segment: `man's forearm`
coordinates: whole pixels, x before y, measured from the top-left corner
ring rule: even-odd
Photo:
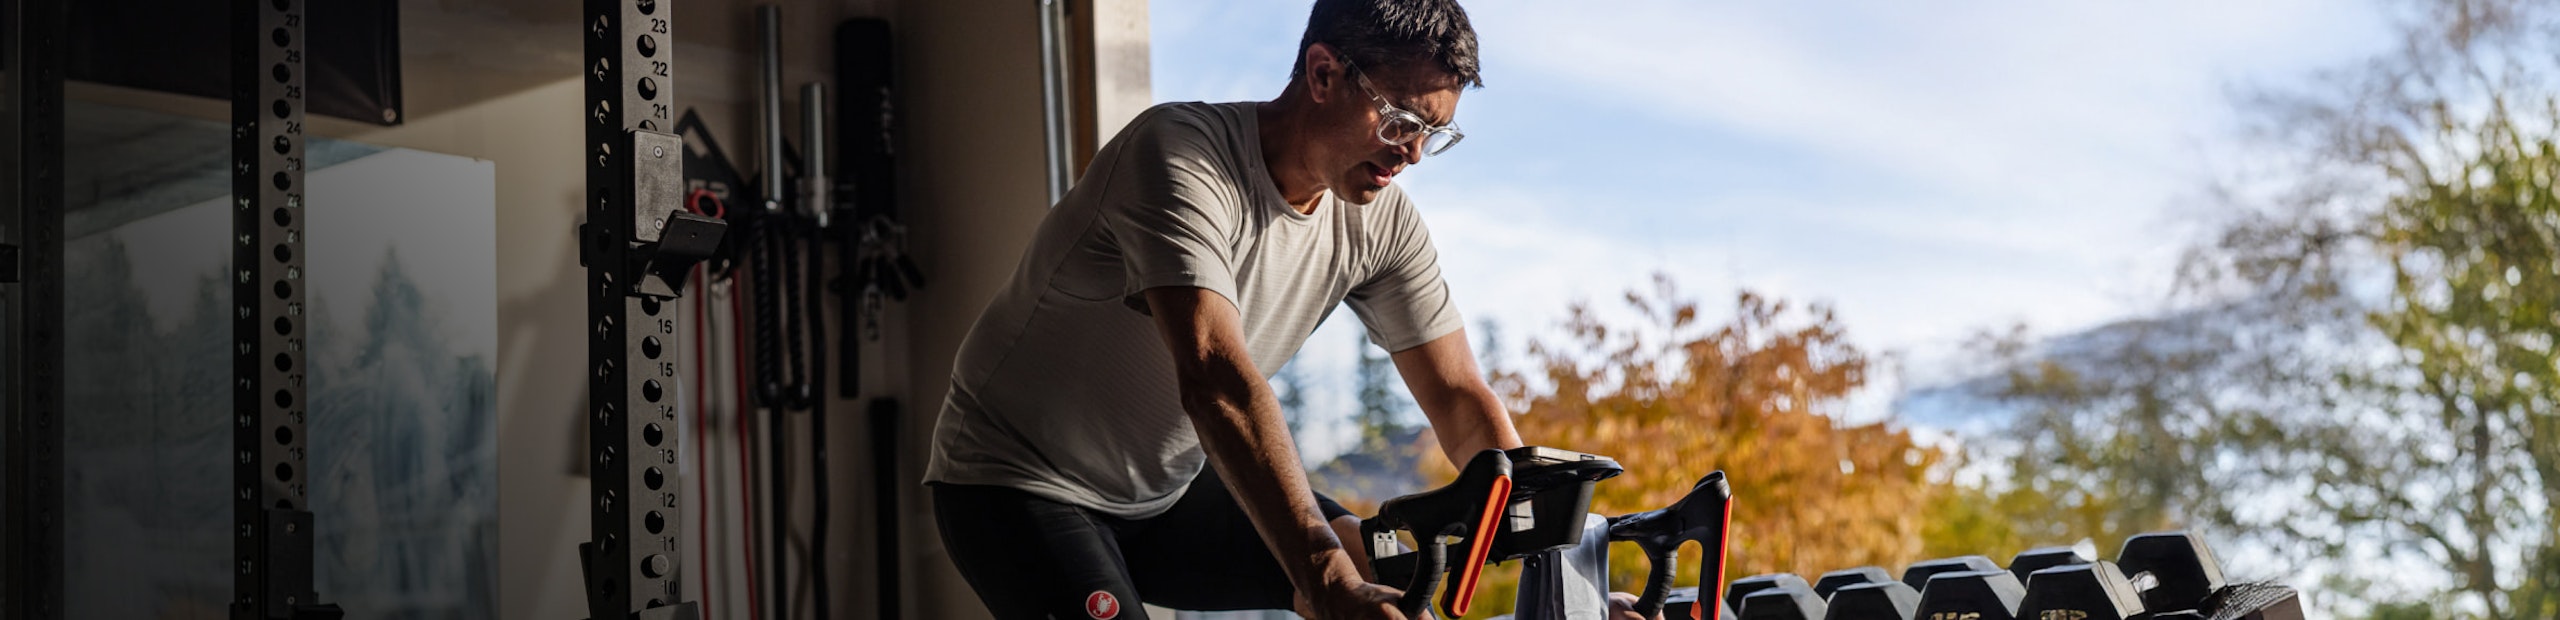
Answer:
[[[1211,462],[1299,592],[1321,592],[1329,582],[1359,578],[1358,570],[1318,510],[1275,396],[1259,378],[1230,368],[1207,371],[1198,383],[1184,385],[1184,406]]]
[[[1508,412],[1488,390],[1484,393],[1453,399],[1451,413],[1442,417],[1445,422],[1435,426],[1435,434],[1444,453],[1453,465],[1463,468],[1469,458],[1486,449],[1510,449],[1524,445],[1508,417]]]

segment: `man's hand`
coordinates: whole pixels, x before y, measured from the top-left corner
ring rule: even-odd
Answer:
[[[1609,597],[1609,620],[1661,620],[1662,617],[1658,611],[1655,616],[1648,618],[1637,614],[1633,609],[1639,598],[1635,595],[1624,592],[1610,592]]]
[[[1317,600],[1311,600],[1303,592],[1295,598],[1294,612],[1309,620],[1409,620],[1396,607],[1396,603],[1403,593],[1398,589],[1354,579],[1350,581],[1330,584],[1326,590],[1317,593]]]

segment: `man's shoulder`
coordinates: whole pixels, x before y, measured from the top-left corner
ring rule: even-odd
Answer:
[[[1250,113],[1249,103],[1169,102],[1155,105],[1140,113],[1122,131],[1123,136],[1145,136],[1165,143],[1218,144],[1230,141],[1245,128],[1238,114]]]

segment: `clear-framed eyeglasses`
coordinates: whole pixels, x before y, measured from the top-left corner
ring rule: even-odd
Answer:
[[[1377,112],[1380,117],[1376,130],[1376,138],[1383,144],[1391,146],[1400,145],[1420,140],[1420,150],[1424,156],[1436,156],[1448,150],[1463,139],[1464,133],[1453,123],[1435,127],[1430,125],[1419,115],[1395,106],[1379,93],[1356,66],[1346,63],[1357,82],[1379,105]]]

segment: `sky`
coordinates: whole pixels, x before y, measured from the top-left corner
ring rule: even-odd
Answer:
[[[1943,379],[1967,335],[2022,322],[2037,334],[2065,333],[2159,309],[2178,250],[2212,214],[2201,199],[2217,170],[2243,158],[2239,94],[2256,85],[2292,85],[2383,50],[2389,25],[2378,3],[2325,0],[2110,0],[2097,2],[1844,0],[1828,2],[1649,0],[1579,2],[1474,0],[1464,5],[1479,36],[1486,87],[1463,94],[1456,118],[1467,140],[1398,177],[1431,228],[1447,281],[1471,325],[1499,321],[1508,358],[1517,360],[1530,337],[1551,341],[1572,302],[1612,309],[1619,295],[1666,273],[1712,317],[1722,320],[1737,289],[1832,305],[1858,347],[1907,360],[1849,404],[1852,417],[1888,416],[1895,391]],[[1310,3],[1303,0],[1152,0],[1152,85],[1157,102],[1267,100],[1284,88]],[[1327,323],[1292,364],[1312,380],[1311,413],[1350,412],[1357,321]],[[1338,428],[1300,437],[1312,462],[1331,456],[1351,434]]]

